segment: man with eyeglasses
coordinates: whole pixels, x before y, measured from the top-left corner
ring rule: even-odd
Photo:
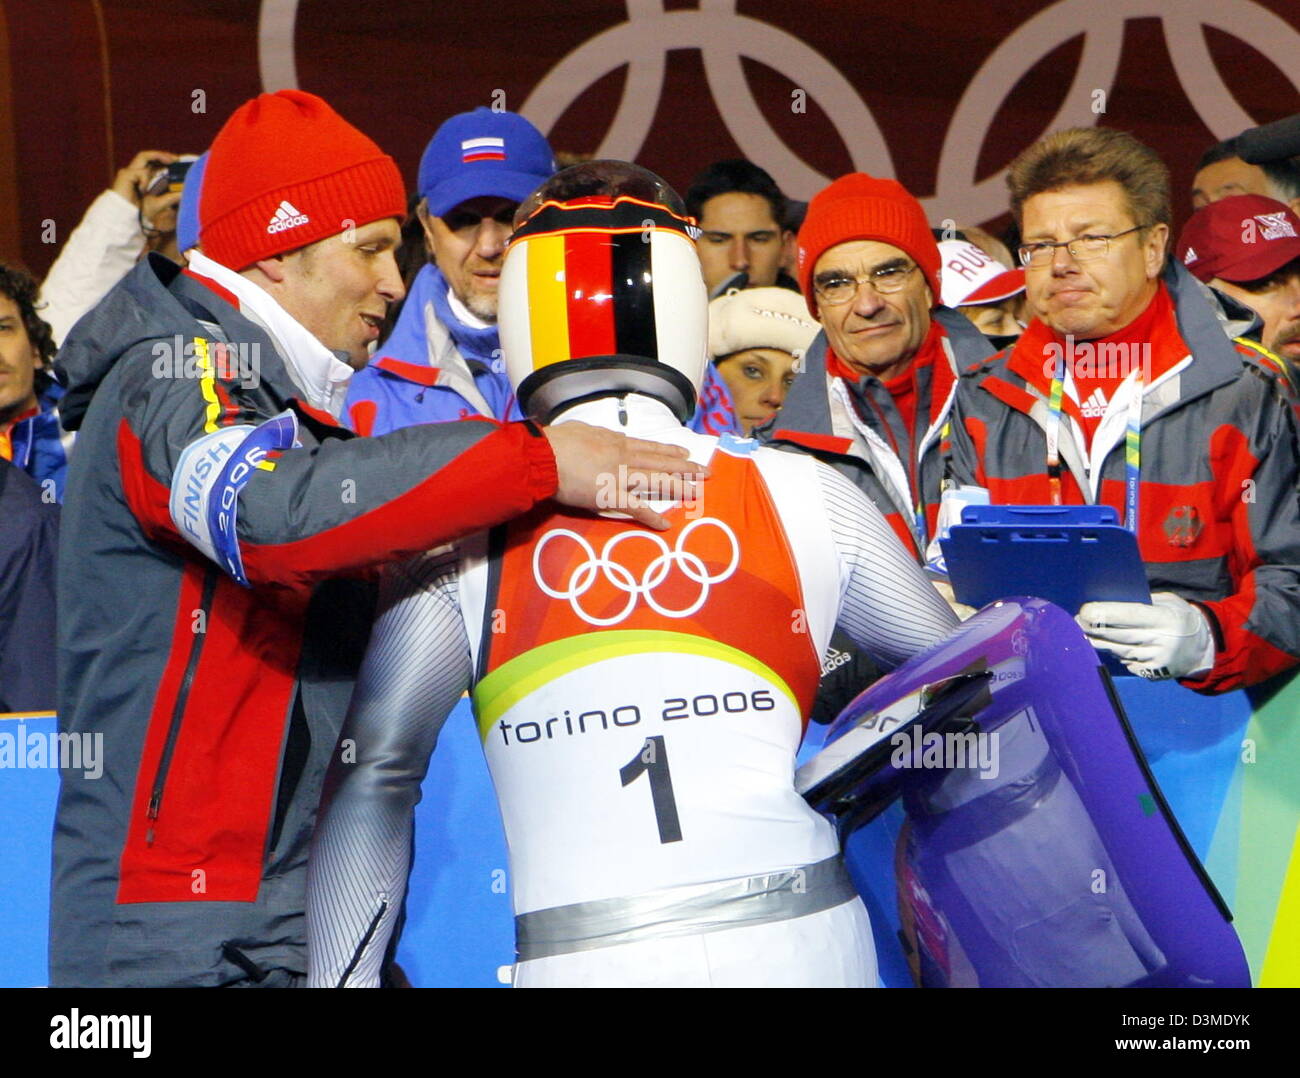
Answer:
[[[518,204],[554,172],[554,156],[544,136],[523,116],[482,107],[444,121],[423,152],[418,176],[419,201],[416,210],[432,260],[416,276],[391,335],[379,347],[371,362],[352,379],[347,402],[348,418],[358,433],[380,435],[409,425],[482,416],[504,420],[521,418],[504,371],[497,328],[497,292],[502,262]]]
[[[1084,604],[1077,620],[1096,646],[1112,652],[1134,673],[1152,679],[1176,678],[1197,691],[1222,692],[1261,681],[1300,662],[1300,509],[1297,505],[1296,433],[1278,361],[1242,332],[1258,332],[1258,322],[1233,322],[1214,296],[1166,255],[1170,216],[1168,170],[1154,152],[1127,133],[1104,129],[1072,129],[1055,133],[1021,153],[1008,172],[1012,211],[1020,225],[1028,302],[1033,319],[1014,347],[961,374],[953,418],[947,484],[985,487],[993,504],[1110,504],[1137,535],[1154,602]]]
[[[823,328],[809,350],[778,419],[780,427],[767,435],[772,442],[813,451],[856,483],[885,515],[906,549],[919,559],[924,552],[937,515],[942,465],[940,450],[960,369],[991,354],[987,341],[964,316],[939,305],[940,254],[919,202],[897,182],[854,172],[837,180],[813,198],[798,238],[798,272],[806,303]]]

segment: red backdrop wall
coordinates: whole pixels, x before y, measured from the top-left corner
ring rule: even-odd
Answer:
[[[0,251],[43,273],[56,249],[42,234],[61,240],[90,201],[137,149],[203,150],[232,109],[260,90],[292,85],[319,93],[393,154],[412,186],[421,149],[439,122],[453,113],[484,104],[522,111],[547,131],[555,148],[633,158],[682,187],[699,168],[723,156],[744,155],[769,168],[791,196],[808,198],[823,182],[853,168],[894,175],[923,199],[934,222],[1005,223],[1002,170],[1018,150],[1055,125],[1101,123],[1130,130],[1162,152],[1174,173],[1179,224],[1189,210],[1186,193],[1196,158],[1211,141],[1300,110],[1300,4],[1295,0],[958,0],[885,4],[863,0],[495,0],[490,4],[390,0],[379,6],[344,0],[195,0],[185,4],[116,0],[7,0],[0,9]]]

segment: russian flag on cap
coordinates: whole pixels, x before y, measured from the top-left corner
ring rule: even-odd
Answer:
[[[461,141],[462,163],[468,163],[485,160],[505,160],[505,143],[502,137],[480,137]]]

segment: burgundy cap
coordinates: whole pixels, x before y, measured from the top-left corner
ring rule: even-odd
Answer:
[[[1285,204],[1263,196],[1246,194],[1222,199],[1196,211],[1185,226],[1177,244],[1177,256],[1191,273],[1205,283],[1216,277],[1233,282],[1250,281],[1268,276],[1300,255],[1300,218]]]

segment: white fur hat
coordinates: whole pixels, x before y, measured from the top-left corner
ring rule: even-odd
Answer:
[[[810,317],[803,296],[789,289],[774,286],[732,291],[711,301],[708,308],[710,357],[714,360],[742,351],[757,348],[772,348],[795,355],[804,355],[822,327]]]

